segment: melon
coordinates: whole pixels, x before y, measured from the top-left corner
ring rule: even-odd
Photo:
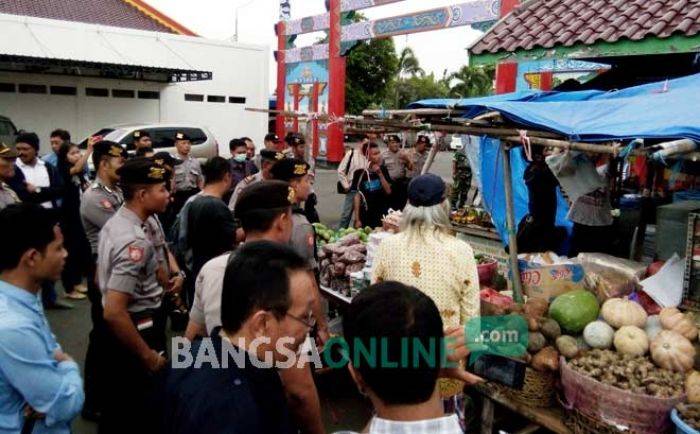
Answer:
[[[599,310],[599,305],[596,296],[591,292],[584,290],[576,290],[558,296],[551,304],[549,308],[549,316],[560,324],[562,329],[571,334],[576,334],[582,331],[586,325],[594,321],[598,318]]]

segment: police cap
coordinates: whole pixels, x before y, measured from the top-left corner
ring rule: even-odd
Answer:
[[[240,218],[258,211],[263,211],[280,209],[280,210],[291,207],[295,200],[295,191],[291,188],[287,182],[273,180],[268,181],[263,181],[252,184],[244,189],[241,195],[237,200],[235,208],[236,217]]]
[[[7,159],[12,159],[17,158],[17,154],[16,150],[8,146],[4,143],[0,142],[0,158]]]
[[[289,133],[285,139],[288,145],[294,147],[299,145],[306,144],[306,143],[305,139],[303,135],[299,133]]]
[[[137,130],[133,132],[133,135],[134,139],[138,140],[144,137],[146,137],[150,138],[150,134],[147,131],[143,130]]]
[[[150,158],[142,158],[144,157],[127,160],[122,167],[117,170],[117,173],[120,177],[121,184],[133,185],[144,184],[148,185],[153,184],[157,184],[166,182],[166,168],[157,164]]]
[[[285,159],[278,162],[271,168],[271,173],[274,179],[288,182],[295,178],[301,177],[308,174],[310,168],[309,164],[302,160],[298,159]]]
[[[280,161],[285,159],[285,155],[283,153],[264,149],[266,150],[261,150],[260,155],[262,160],[274,162]]]
[[[115,142],[103,140],[98,142],[94,144],[92,156],[94,162],[98,163],[94,165],[96,170],[102,157],[106,157],[113,158],[121,157],[128,158],[128,153],[122,146]]]
[[[422,135],[418,137],[417,142],[418,143],[423,143],[427,145],[430,145],[430,140],[428,136]]]
[[[270,141],[276,143],[277,143],[280,141],[278,136],[276,135],[278,134],[270,133],[265,136],[264,141]]]
[[[156,153],[152,156],[152,160],[157,164],[162,166],[165,165],[170,167],[174,167],[183,163],[183,161],[175,157],[171,154],[162,150],[161,152]]]
[[[185,140],[190,141],[191,139],[187,134],[181,131],[177,131],[179,132],[176,132],[174,140],[177,141],[181,140]]]
[[[388,135],[387,138],[387,142],[392,142],[401,143],[401,140],[398,135]]]

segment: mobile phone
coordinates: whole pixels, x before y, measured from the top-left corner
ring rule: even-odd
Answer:
[[[481,356],[474,362],[473,369],[474,374],[486,379],[520,391],[523,387],[526,369],[527,364],[523,361],[501,356],[490,354],[486,354]]]

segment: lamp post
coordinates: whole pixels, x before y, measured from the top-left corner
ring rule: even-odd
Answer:
[[[252,4],[255,0],[251,0],[249,1],[236,7],[235,10],[235,28],[234,41],[238,43],[239,31],[239,10]]]

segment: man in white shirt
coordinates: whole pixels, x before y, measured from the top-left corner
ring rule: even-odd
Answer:
[[[38,158],[39,144],[39,138],[36,133],[24,132],[17,135],[15,142],[15,148],[18,158],[15,164],[16,168],[14,176],[8,184],[17,194],[22,202],[35,203],[58,214],[63,189],[61,179],[57,170],[54,166]],[[70,304],[57,299],[53,283],[47,281],[41,293],[42,301],[45,308],[72,308]]]
[[[361,393],[369,398],[375,410],[375,415],[368,424],[368,434],[463,434],[463,429],[456,414],[446,414],[437,383],[439,375],[463,379],[468,384],[474,384],[484,380],[458,368],[443,369],[441,365],[446,350],[443,344],[443,324],[437,307],[433,301],[418,289],[396,282],[384,282],[372,286],[355,297],[343,317],[343,330],[349,353],[352,357],[348,366],[352,377]],[[466,357],[462,334],[462,346],[448,346],[455,352],[446,358],[451,362],[455,362],[455,357]],[[356,351],[359,347],[380,349],[364,356],[362,351]],[[404,358],[407,353],[422,356]],[[448,331],[451,337],[456,335]]]
[[[38,158],[39,144],[39,137],[34,133],[20,133],[15,140],[15,147],[18,157],[16,164],[17,169],[10,185],[23,202],[29,202],[38,204],[48,209],[58,209],[62,191],[62,183],[56,168]]]

